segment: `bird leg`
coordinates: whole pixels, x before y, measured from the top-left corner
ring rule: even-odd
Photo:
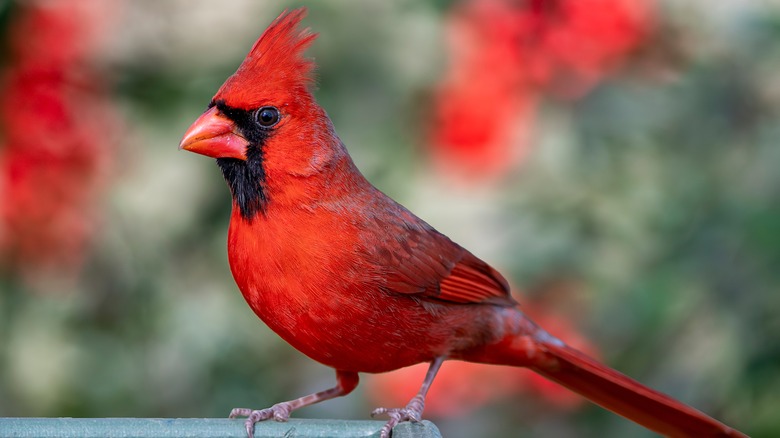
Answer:
[[[289,401],[278,403],[268,408],[259,410],[255,410],[247,408],[234,408],[230,413],[229,418],[233,418],[246,416],[245,426],[248,438],[254,438],[254,424],[272,418],[276,421],[284,422],[288,420],[291,412],[300,408],[326,400],[345,395],[353,391],[358,384],[359,380],[358,372],[336,370],[337,383],[335,387]]]
[[[430,387],[438,371],[444,360],[444,357],[438,357],[431,363],[421,387],[416,396],[412,398],[405,408],[387,408],[381,407],[374,409],[371,413],[372,417],[383,414],[387,414],[390,418],[380,431],[380,438],[390,438],[392,429],[399,423],[405,421],[420,422],[425,404],[425,398]]]

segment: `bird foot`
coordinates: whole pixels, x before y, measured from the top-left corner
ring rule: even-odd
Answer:
[[[291,404],[287,402],[284,402],[273,405],[272,407],[260,410],[255,410],[247,408],[234,408],[229,415],[229,418],[246,417],[245,426],[248,438],[254,438],[254,424],[258,422],[267,420],[272,418],[276,421],[282,422],[286,422],[289,418],[292,408]]]
[[[422,397],[416,396],[403,408],[386,408],[382,407],[374,409],[371,413],[372,417],[385,414],[389,416],[390,418],[380,431],[380,438],[390,438],[393,428],[398,424],[405,421],[417,422],[421,421],[424,407],[424,401]]]

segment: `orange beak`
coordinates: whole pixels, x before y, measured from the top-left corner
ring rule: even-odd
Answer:
[[[215,158],[233,158],[246,160],[246,148],[249,142],[238,133],[235,124],[220,113],[216,107],[212,107],[199,117],[187,130],[178,148]]]

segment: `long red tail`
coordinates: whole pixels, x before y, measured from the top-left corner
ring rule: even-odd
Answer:
[[[526,367],[553,381],[558,383],[611,411],[660,434],[673,437],[746,437],[746,435],[673,398],[652,389],[600,363],[581,352],[566,345],[540,328],[516,308],[504,309],[503,321],[505,337],[497,343],[483,346],[461,357],[468,361]]]
[[[701,412],[666,395],[651,389],[628,377],[599,363],[586,355],[566,345],[543,341],[536,341],[538,353],[531,358],[531,365],[526,366],[542,375],[580,394],[599,405],[663,435],[677,437],[747,437],[744,434],[723,424]],[[524,363],[528,364],[528,355],[523,358]]]

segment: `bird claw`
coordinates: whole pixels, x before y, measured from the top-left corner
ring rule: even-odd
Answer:
[[[374,409],[371,413],[371,417],[387,414],[390,418],[380,431],[380,438],[390,438],[393,428],[400,423],[405,421],[418,422],[422,421],[422,414],[424,407],[424,401],[419,397],[414,397],[405,408],[387,408],[381,407]]]
[[[286,422],[289,418],[292,408],[290,404],[286,402],[282,402],[274,405],[272,407],[260,410],[256,410],[245,408],[234,408],[229,415],[229,418],[246,417],[245,426],[248,438],[254,438],[254,424],[258,422],[267,420],[271,418],[279,422]]]

